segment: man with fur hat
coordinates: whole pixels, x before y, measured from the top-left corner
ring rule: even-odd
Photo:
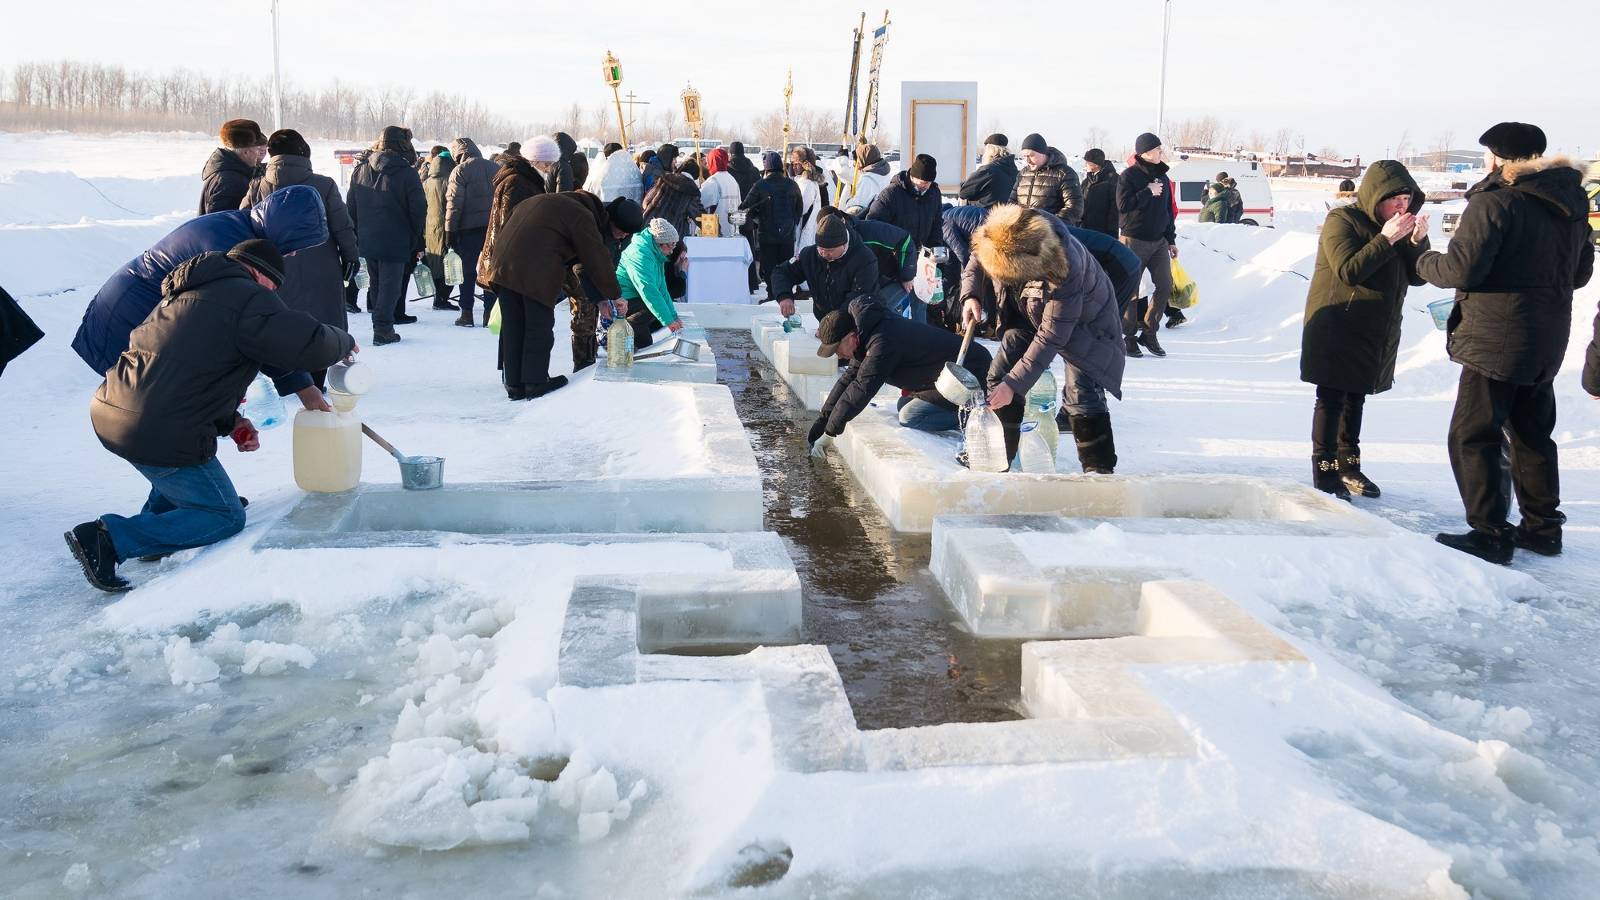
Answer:
[[[224,123],[219,130],[220,147],[216,148],[206,162],[202,172],[203,186],[197,215],[204,215],[215,212],[238,209],[253,179],[262,176],[261,164],[267,153],[268,139],[256,122],[248,119],[233,119]]]
[[[1568,346],[1574,288],[1586,286],[1593,272],[1594,254],[1581,173],[1566,156],[1547,157],[1544,131],[1529,123],[1501,122],[1481,135],[1488,175],[1467,191],[1468,204],[1445,252],[1427,251],[1416,260],[1417,274],[1435,286],[1455,289],[1456,305],[1447,321],[1449,358],[1463,365],[1448,441],[1451,464],[1471,530],[1463,534],[1438,534],[1437,541],[1494,563],[1509,564],[1517,547],[1550,557],[1561,553],[1564,515],[1560,510],[1557,450],[1552,434],[1557,419],[1553,384]],[[1510,434],[1512,477],[1522,521],[1513,529],[1507,520],[1509,502],[1501,478],[1503,431]],[[1414,230],[1427,234],[1427,217],[1419,217]]]
[[[116,574],[116,564],[130,558],[157,556],[215,543],[240,532],[246,521],[242,502],[216,456],[218,437],[232,436],[241,452],[260,448],[255,425],[238,413],[239,402],[263,365],[302,371],[324,369],[358,350],[348,333],[286,306],[276,293],[286,277],[283,257],[273,242],[255,237],[233,246],[227,253],[207,252],[184,261],[164,280],[162,301],[131,335],[128,348],[109,370],[90,407],[95,433],[108,450],[132,464],[152,485],[142,511],[132,516],[106,514],[66,531],[65,540],[92,585],[110,593],[129,590],[128,582]]]
[[[1086,473],[1111,474],[1117,462],[1111,420],[1105,397],[1107,392],[1120,399],[1125,363],[1118,300],[1108,275],[1059,218],[1010,203],[995,207],[973,237],[972,252],[962,276],[963,319],[969,329],[988,317],[996,320],[1000,346],[989,375],[989,406],[996,410],[1004,428],[1008,458],[1016,458],[1026,394],[1058,354],[1066,363],[1065,396],[1079,457]]]

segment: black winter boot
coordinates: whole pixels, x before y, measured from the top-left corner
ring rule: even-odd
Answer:
[[[103,523],[97,519],[76,526],[64,534],[64,539],[92,586],[109,593],[127,592],[131,587],[127,581],[116,574],[117,561],[115,547]]]
[[[1136,342],[1151,354],[1159,358],[1167,357],[1167,353],[1161,345],[1155,333],[1155,329],[1146,327],[1142,332]]]
[[[1371,498],[1376,498],[1382,495],[1379,487],[1361,472],[1361,460],[1359,456],[1346,455],[1339,458],[1339,469],[1341,480],[1351,494]]]
[[[1073,417],[1075,427],[1072,433],[1083,470],[1087,474],[1113,474],[1117,463],[1111,419],[1109,415]]]
[[[1436,535],[1436,541],[1446,546],[1456,549],[1497,565],[1509,565],[1513,558],[1515,546],[1513,538],[1508,534],[1495,535],[1473,530],[1463,534],[1440,533]]]
[[[555,376],[540,384],[523,384],[523,391],[528,399],[537,399],[563,387],[569,382],[566,376]]]
[[[1313,457],[1313,482],[1316,489],[1332,495],[1342,500],[1351,501],[1351,495],[1340,475],[1338,459],[1320,459]]]
[[[1125,352],[1127,357],[1134,358],[1142,358],[1144,355],[1140,348],[1138,340],[1136,336],[1130,335],[1125,337]]]
[[[1562,534],[1558,531],[1553,534],[1539,534],[1528,531],[1519,525],[1513,533],[1513,542],[1515,547],[1549,557],[1559,556],[1562,551]]]

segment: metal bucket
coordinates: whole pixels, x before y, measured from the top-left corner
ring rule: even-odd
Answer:
[[[975,334],[975,327],[969,327],[963,341],[961,349],[955,362],[946,363],[935,384],[936,389],[943,398],[959,407],[966,405],[972,396],[981,390],[982,386],[976,377],[962,366],[965,357]]]
[[[408,456],[399,459],[402,487],[407,490],[430,490],[442,488],[443,483],[443,470],[444,458],[433,456]]]

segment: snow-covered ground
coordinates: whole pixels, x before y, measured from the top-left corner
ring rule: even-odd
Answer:
[[[1199,800],[1257,805],[1260,822],[1303,821],[1305,854],[1338,856],[1342,832],[1324,815],[1341,801],[1394,828],[1396,869],[1420,838],[1476,897],[1585,898],[1600,881],[1600,732],[1594,650],[1600,639],[1600,408],[1576,384],[1599,287],[1579,294],[1570,359],[1557,384],[1568,551],[1556,561],[1520,554],[1511,573],[1457,560],[1442,566],[1408,547],[1321,559],[1297,545],[1298,566],[1284,566],[1282,542],[1177,546],[1111,529],[1065,545],[1039,537],[1025,548],[1040,560],[1120,561],[1189,570],[1221,586],[1330,670],[1316,689],[1210,668],[1151,676],[1150,690],[1181,707],[1209,750],[1198,770],[1161,763],[1094,766],[1094,784],[1058,765],[801,776],[772,769],[767,700],[747,684],[664,681],[623,690],[554,687],[559,622],[574,581],[592,574],[725,574],[730,554],[691,537],[644,545],[451,543],[444,546],[252,551],[252,545],[303,496],[292,484],[288,428],[265,432],[261,452],[221,457],[250,506],[247,533],[216,548],[124,568],[141,589],[114,600],[87,587],[59,534],[100,512],[136,509],[147,489],[136,473],[100,447],[88,425],[87,400],[99,381],[68,348],[84,304],[107,274],[190,213],[209,137],[158,135],[102,139],[0,135],[0,279],[48,334],[0,379],[0,542],[10,567],[0,582],[0,895],[417,895],[652,897],[718,888],[727,858],[759,864],[793,846],[796,896],[1060,896],[1029,873],[1099,871],[1098,896],[1152,896],[1116,878],[1129,860],[1184,860],[1196,868],[1171,875],[1173,896],[1291,896],[1293,890],[1230,894],[1203,874],[1229,855],[1185,860],[1185,851],[1215,843]],[[1316,197],[1278,197],[1306,206],[1291,227],[1183,226],[1179,245],[1202,294],[1186,328],[1161,334],[1171,356],[1129,361],[1125,401],[1113,406],[1121,474],[1232,473],[1307,480],[1312,389],[1297,379],[1300,316],[1315,249]],[[705,475],[684,386],[579,382],[544,402],[508,404],[499,390],[492,337],[423,307],[398,346],[366,349],[381,386],[361,404],[362,417],[408,452],[445,454],[451,480],[605,479]],[[1423,307],[1438,291],[1411,294],[1395,389],[1368,402],[1363,462],[1386,495],[1358,505],[1416,533],[1459,527],[1461,511],[1443,448],[1456,373]],[[1282,799],[1233,791],[1237,760],[1285,778]],[[369,446],[365,478],[395,481],[392,460]],[[1283,703],[1300,699],[1362,723],[1345,728]],[[1252,755],[1263,734],[1299,752]],[[540,765],[571,759],[556,781],[542,781]],[[557,334],[556,371],[571,369],[564,334]],[[317,169],[332,172],[331,145],[316,145]],[[1239,849],[1295,844],[1280,832]],[[961,866],[960,880],[907,876]],[[1415,896],[1463,897],[1439,882]]]

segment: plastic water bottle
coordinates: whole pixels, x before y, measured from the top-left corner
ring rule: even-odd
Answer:
[[[634,359],[634,340],[633,327],[623,318],[618,316],[613,319],[606,332],[607,365],[612,368],[632,367]]]
[[[1055,457],[1041,432],[1040,423],[1036,421],[1025,421],[1021,426],[1021,432],[1018,456],[1022,472],[1030,474],[1056,474]]]
[[[359,290],[367,290],[370,280],[366,262],[363,257],[359,263],[358,269],[354,277],[354,282]]]
[[[435,295],[436,289],[431,271],[428,266],[419,262],[414,269],[414,281],[418,298],[426,299]]]
[[[458,286],[464,282],[464,273],[463,264],[460,255],[452,248],[445,256],[444,261],[445,282],[449,286]]]
[[[782,322],[782,326],[785,333],[791,333],[797,331],[802,330],[803,326],[801,319],[796,314],[786,317]]]
[[[1009,464],[1006,451],[1003,426],[994,411],[981,402],[969,415],[963,432],[965,441],[969,469],[974,472],[987,472],[994,473],[1007,471]]]
[[[259,373],[247,389],[240,414],[251,420],[257,429],[263,430],[275,427],[283,422],[286,417],[285,405],[272,381],[264,375]]]
[[[1026,415],[1030,418],[1041,418],[1054,412],[1057,401],[1058,384],[1052,372],[1046,369],[1026,395]]]

